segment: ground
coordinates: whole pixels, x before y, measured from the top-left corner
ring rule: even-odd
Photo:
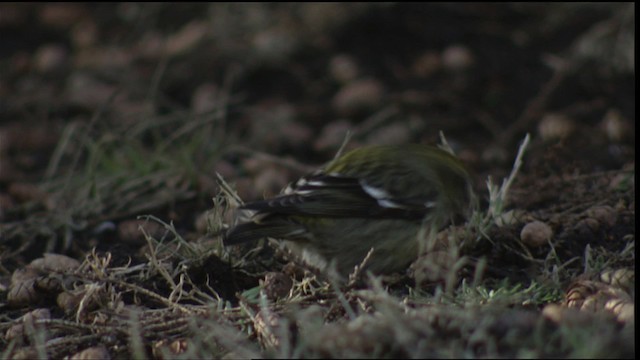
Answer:
[[[635,251],[635,4],[136,4],[5,4],[0,5],[0,242],[0,353],[6,358],[261,357],[634,357]],[[420,256],[406,272],[380,278],[363,274],[346,285],[297,261],[274,241],[223,249],[220,231],[231,224],[238,203],[276,195],[286,184],[331,159],[339,149],[371,144],[442,143],[444,139],[469,168],[482,206],[466,224],[445,229],[437,236],[452,241],[448,251]]]

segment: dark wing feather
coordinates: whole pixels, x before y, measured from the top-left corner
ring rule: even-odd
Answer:
[[[359,179],[337,175],[317,174],[302,179],[283,194],[275,198],[249,203],[243,206],[244,209],[256,210],[260,214],[270,214],[335,217],[358,217],[419,219],[424,217],[429,210],[422,201],[414,199],[400,199],[394,198],[393,202],[374,197],[364,189]]]

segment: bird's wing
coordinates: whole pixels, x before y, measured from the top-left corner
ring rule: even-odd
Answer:
[[[395,197],[383,188],[373,186],[361,179],[335,174],[318,173],[303,178],[286,190],[284,194],[274,198],[250,203],[242,207],[246,209],[257,210],[259,214],[273,214],[311,216],[342,217],[404,218],[422,219],[432,207],[431,196],[425,196],[406,198]]]

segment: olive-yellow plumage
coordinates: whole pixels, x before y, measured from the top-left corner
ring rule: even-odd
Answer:
[[[322,169],[302,178],[274,198],[245,204],[242,209],[253,212],[249,221],[236,225],[226,233],[224,241],[226,246],[267,237],[285,240],[286,245],[313,265],[322,268],[334,261],[338,271],[343,275],[350,273],[356,265],[360,264],[370,249],[375,249],[365,268],[375,273],[388,273],[403,270],[417,257],[419,249],[418,234],[422,227],[438,230],[454,219],[468,214],[475,202],[469,175],[461,161],[449,153],[434,147],[414,144],[410,145],[367,146],[353,150],[330,162]]]

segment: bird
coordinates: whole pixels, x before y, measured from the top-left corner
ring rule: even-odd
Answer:
[[[470,175],[464,164],[450,152],[432,146],[417,144],[398,145],[370,145],[354,149],[334,159],[321,168],[288,185],[280,194],[272,198],[247,203],[240,207],[243,220],[227,230],[223,237],[224,246],[229,246],[269,238],[279,239],[306,263],[323,271],[333,266],[341,276],[346,276],[362,263],[365,269],[375,274],[390,274],[407,268],[420,252],[420,234],[425,234],[424,230],[437,231],[452,222],[469,216],[476,203]]]

